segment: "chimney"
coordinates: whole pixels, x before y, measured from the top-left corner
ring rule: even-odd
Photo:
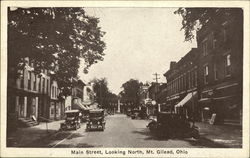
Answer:
[[[174,68],[176,64],[176,62],[175,61],[171,61],[170,64],[170,70]]]

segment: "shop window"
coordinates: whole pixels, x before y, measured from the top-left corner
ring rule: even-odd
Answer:
[[[208,84],[208,65],[204,66],[204,74],[203,72],[204,76],[204,84]]]
[[[231,56],[229,53],[228,56],[227,54],[224,62],[225,68],[225,75],[226,77],[231,75]]]

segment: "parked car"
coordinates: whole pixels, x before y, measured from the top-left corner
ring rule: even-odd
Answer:
[[[78,130],[76,129],[80,128],[81,117],[79,116],[81,115],[79,110],[69,110],[65,112],[66,117],[65,118],[65,122],[61,123],[60,125],[60,129],[62,130],[73,129]]]
[[[127,116],[131,116],[131,110],[129,108],[127,111],[126,109],[126,114]]]
[[[89,113],[89,118],[86,125],[86,130],[101,129],[103,131],[104,131],[106,122],[105,120],[104,111],[103,109],[96,109],[94,110],[90,110]]]
[[[136,109],[135,109],[133,110],[132,110],[131,114],[131,118],[134,119],[138,119],[139,118],[140,110]]]
[[[175,137],[188,137],[199,138],[199,132],[198,127],[197,127],[184,117],[181,117],[181,116],[177,114],[173,114],[166,112],[158,112],[157,118],[155,119],[151,119],[151,121],[147,126],[152,133],[158,137],[172,138]]]

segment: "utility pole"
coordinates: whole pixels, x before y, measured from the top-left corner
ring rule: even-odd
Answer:
[[[155,102],[157,100],[158,86],[159,86],[158,83],[158,79],[160,79],[160,77],[157,77],[161,74],[156,73],[152,75],[156,76],[155,77],[154,80],[156,80],[156,85],[155,98]],[[160,110],[160,104],[156,104],[157,108],[157,112],[161,111]]]
[[[152,75],[155,75],[154,81],[155,79],[157,84],[158,83],[158,79],[159,79],[161,78],[157,76],[161,75],[156,73]]]

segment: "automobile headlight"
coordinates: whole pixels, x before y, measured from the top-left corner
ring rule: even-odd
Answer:
[[[90,125],[92,125],[92,122],[90,122]]]
[[[99,120],[97,123],[100,124]]]

